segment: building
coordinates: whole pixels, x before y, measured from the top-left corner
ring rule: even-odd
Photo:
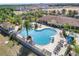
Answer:
[[[68,17],[63,16],[59,16],[47,15],[48,16],[44,16],[38,19],[38,22],[45,23],[53,25],[58,25],[56,26],[60,25],[63,26],[61,25],[67,24],[71,25],[71,26],[79,28],[79,19]]]

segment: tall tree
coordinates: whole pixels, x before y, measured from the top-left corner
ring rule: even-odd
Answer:
[[[67,16],[71,17],[75,16],[74,15],[72,10],[68,10]]]
[[[29,20],[25,20],[25,21],[24,25],[26,29],[27,35],[28,37],[28,31],[30,28],[30,21]]]
[[[71,28],[72,27],[68,24],[64,24],[63,26],[65,30],[70,30]]]
[[[62,14],[65,15],[66,13],[66,9],[62,9]]]
[[[61,15],[61,13],[58,9],[57,11],[57,14],[60,15]]]
[[[36,22],[38,15],[35,11],[34,13],[35,21]]]
[[[74,10],[73,9],[73,14],[76,15],[78,14],[78,11]]]
[[[51,14],[56,15],[56,10],[53,10],[51,13]]]

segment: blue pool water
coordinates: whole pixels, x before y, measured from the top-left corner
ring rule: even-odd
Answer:
[[[48,44],[48,42],[49,44],[51,40],[51,36],[55,35],[57,33],[56,30],[49,28],[44,28],[46,29],[38,30],[34,30],[30,29],[28,32],[29,35],[32,36],[32,39],[35,44],[44,45]],[[25,38],[27,35],[27,33],[25,28],[23,28],[20,33],[20,35],[24,36]]]

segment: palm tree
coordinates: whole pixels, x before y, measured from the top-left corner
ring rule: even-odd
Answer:
[[[76,53],[76,55],[79,55],[79,45],[76,45],[75,44],[74,49]]]
[[[29,14],[28,12],[28,18],[30,21],[31,23],[32,19],[31,21],[32,16],[31,13],[32,15],[31,11]]]
[[[58,9],[57,11],[57,14],[60,15],[61,15],[61,13]]]
[[[76,15],[78,14],[78,11],[74,10],[73,9],[73,14]]]
[[[36,23],[36,19],[37,15],[36,17],[36,12],[34,12],[35,21]]]
[[[69,29],[69,25],[68,24],[64,24],[63,26],[65,30],[68,30]]]
[[[52,13],[54,15],[56,15],[56,10],[53,10]]]
[[[67,16],[72,17],[73,17],[73,11],[72,10],[68,10]]]
[[[66,9],[62,9],[62,14],[65,15],[66,13]]]
[[[0,23],[1,23],[5,20],[0,19]]]
[[[30,28],[30,21],[29,20],[25,20],[25,21],[24,25],[26,29],[27,35],[28,37],[28,31]]]
[[[20,24],[18,25],[22,25],[22,20],[19,16],[17,20],[17,22]]]
[[[74,37],[71,43],[72,46],[73,44],[73,48],[72,49],[77,53],[75,54],[79,55],[79,45],[77,45],[75,38],[76,37]]]

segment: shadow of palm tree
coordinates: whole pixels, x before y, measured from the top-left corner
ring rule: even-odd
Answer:
[[[33,57],[34,54],[35,55],[32,51],[27,48],[26,48],[22,46],[20,49],[18,54],[16,55],[21,56],[29,56],[30,53]],[[32,55],[32,54],[33,54],[33,55]]]

